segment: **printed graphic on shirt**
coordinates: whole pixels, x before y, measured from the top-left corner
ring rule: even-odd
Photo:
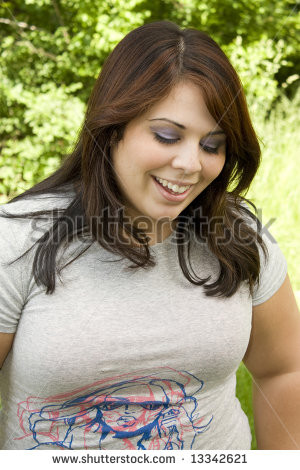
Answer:
[[[28,449],[46,448],[67,449],[143,449],[147,450],[178,449],[192,449],[196,442],[209,427],[214,416],[201,416],[196,396],[204,388],[204,382],[188,372],[165,367],[161,367],[150,373],[146,371],[124,374],[104,379],[68,393],[45,398],[31,397],[18,404],[18,417],[23,436],[15,439],[32,439],[32,444]]]

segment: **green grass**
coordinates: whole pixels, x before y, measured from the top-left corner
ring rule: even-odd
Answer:
[[[247,416],[249,421],[250,426],[252,435],[252,440],[251,449],[256,451],[257,445],[256,438],[254,428],[253,409],[252,404],[252,379],[250,374],[245,366],[241,363],[236,374],[237,380],[236,391],[236,395],[240,402],[243,410]]]

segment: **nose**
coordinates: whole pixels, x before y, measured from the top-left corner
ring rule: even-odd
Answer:
[[[177,154],[173,157],[172,164],[173,168],[178,169],[184,170],[184,175],[192,175],[201,171],[202,170],[201,155],[201,150],[198,145],[190,145],[180,149]]]

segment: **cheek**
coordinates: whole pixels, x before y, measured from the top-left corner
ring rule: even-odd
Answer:
[[[130,145],[129,152],[126,153],[129,155],[134,156],[135,165],[145,172],[151,172],[164,166],[167,165],[170,159],[170,153],[163,149],[156,142],[155,143],[151,137],[145,136],[144,138],[140,138],[136,141]]]
[[[158,170],[168,165],[169,159],[159,151],[153,151],[152,152],[150,148],[145,151],[145,152],[143,156],[143,168],[145,172],[149,172],[151,173],[158,169]]]
[[[225,155],[223,156],[217,156],[212,158],[208,160],[205,166],[205,175],[208,180],[213,181],[221,172],[224,166],[225,162]]]

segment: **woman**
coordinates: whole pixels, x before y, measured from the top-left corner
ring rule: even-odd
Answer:
[[[300,325],[299,314],[287,272],[286,260],[275,241],[249,209],[242,194],[249,188],[260,164],[260,148],[250,120],[244,95],[237,74],[220,48],[208,35],[193,29],[182,30],[172,22],[162,21],[145,25],[132,31],[118,44],[105,63],[90,98],[83,127],[74,150],[54,174],[2,207],[1,214],[0,326],[1,384],[2,405],[0,446],[4,449],[37,449],[53,447],[65,449],[113,449],[136,448],[251,449],[251,435],[248,421],[235,395],[236,371],[242,359],[254,381],[254,412],[258,447],[268,449],[294,449],[300,446],[300,415],[297,398],[300,382]],[[102,407],[104,397],[109,398],[108,410],[125,403],[130,417],[118,416],[117,425],[108,425]],[[178,427],[174,412],[179,396],[171,393],[175,382],[183,397],[192,397],[188,411],[182,406]],[[132,407],[145,401],[155,411],[160,402],[162,407],[152,421]],[[157,382],[146,399],[143,378],[154,376]],[[123,395],[119,395],[120,376],[132,377]],[[109,394],[95,387],[99,382],[110,383]],[[138,413],[137,434],[127,430],[135,424],[134,413]],[[171,416],[172,426],[162,425],[167,416]],[[194,378],[185,382],[178,381],[178,375]]]

